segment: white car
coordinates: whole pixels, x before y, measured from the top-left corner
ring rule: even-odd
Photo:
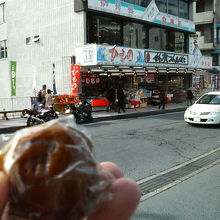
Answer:
[[[211,92],[207,93],[202,96],[191,106],[187,108],[185,112],[184,117],[185,122],[189,123],[190,124],[220,124],[220,91],[218,92]]]

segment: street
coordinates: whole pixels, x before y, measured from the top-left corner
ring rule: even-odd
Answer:
[[[136,180],[140,180],[146,177],[168,169],[219,147],[219,127],[209,127],[205,126],[193,127],[187,124],[183,120],[183,112],[179,113],[173,113],[147,117],[96,123],[86,126],[92,136],[95,148],[96,157],[98,161],[104,161],[109,160],[115,162],[121,166],[124,171],[125,175]],[[220,202],[219,183],[219,165],[217,165],[200,173],[169,189],[141,202],[132,219],[167,220],[216,220],[220,218],[220,210],[219,206]]]
[[[136,181],[174,166],[182,163],[190,159],[203,154],[211,150],[219,147],[219,127],[193,127],[187,124],[183,120],[183,112],[176,113],[164,114],[146,117],[102,122],[86,125],[86,127],[91,134],[95,148],[95,156],[98,161],[112,161],[120,165],[120,167],[124,170],[125,175],[136,180]]]
[[[116,163],[121,167],[124,172],[125,176],[133,179],[138,182],[146,178],[148,178],[161,172],[182,164],[194,158],[219,148],[219,126],[212,127],[208,126],[190,126],[183,121],[183,112],[169,113],[144,117],[98,122],[79,126],[84,129],[91,137],[94,144],[95,157],[98,162],[105,161],[111,161]],[[220,201],[219,184],[219,164],[196,174],[182,182],[174,185],[165,191],[158,193],[152,197],[142,200],[131,220],[141,219],[158,220],[177,220],[181,219],[186,220],[212,220],[219,219],[220,215],[220,210],[218,205]]]

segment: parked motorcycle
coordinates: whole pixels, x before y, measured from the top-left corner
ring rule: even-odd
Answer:
[[[50,107],[40,107],[40,110],[38,110],[38,106],[34,106],[33,109],[25,109],[24,112],[25,117],[27,117],[27,127],[29,127],[40,124],[44,123],[53,119],[55,119],[59,117],[55,111],[52,106]]]
[[[87,100],[85,100],[81,103],[76,105],[71,105],[69,106],[70,110],[70,114],[71,112],[75,117],[76,123],[93,122],[92,109],[92,107],[89,101]]]

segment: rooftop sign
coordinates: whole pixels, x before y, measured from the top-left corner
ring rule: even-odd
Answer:
[[[128,3],[123,1],[117,0],[88,0],[88,8],[91,9],[99,11],[103,11],[108,13],[117,14],[123,16],[130,17],[141,20],[174,28],[190,32],[195,33],[195,25],[192,21],[178,17],[165,13],[160,12],[154,0],[151,1],[147,8],[146,8]]]

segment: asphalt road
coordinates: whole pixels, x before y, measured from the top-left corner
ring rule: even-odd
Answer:
[[[132,220],[219,220],[220,218],[220,164],[215,166],[171,188],[157,195],[146,200],[140,204],[132,218]]]
[[[96,123],[87,126],[88,131],[91,133],[95,148],[96,158],[99,162],[109,160],[115,162],[120,165],[124,171],[125,175],[136,180],[140,180],[144,178],[168,169],[212,150],[220,147],[219,127],[201,126],[197,127],[193,127],[187,124],[183,120],[183,113],[174,113],[147,117],[113,121]],[[219,189],[220,175],[219,169],[220,165],[218,164],[160,193],[141,202],[131,219],[132,220],[220,220],[220,193]]]
[[[86,127],[88,131],[92,136],[93,141],[95,148],[95,154],[97,161],[112,161],[120,165],[124,171],[126,176],[138,180],[187,161],[190,159],[216,148],[220,147],[219,127],[193,127],[187,124],[183,120],[183,112],[178,113],[174,113],[138,118],[101,122],[88,125]]]
[[[118,164],[122,169],[127,177],[129,177],[137,181],[175,166],[212,150],[220,147],[219,127],[209,127],[205,126],[193,127],[187,124],[183,120],[183,112],[179,112],[145,117],[110,121],[105,121],[84,125],[83,129],[85,128],[93,140],[95,153],[95,157],[97,161],[112,161]],[[215,220],[220,219],[219,201],[220,197],[219,188],[219,164],[179,184],[140,203],[138,208],[131,220],[141,219],[160,220]]]

